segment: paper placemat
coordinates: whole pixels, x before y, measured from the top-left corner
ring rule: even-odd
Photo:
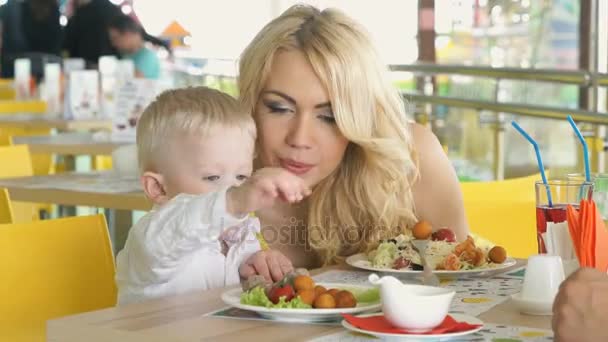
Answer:
[[[523,277],[517,276],[517,273],[510,272],[506,274],[514,274],[508,277],[496,276],[492,278],[464,278],[452,280],[442,280],[441,286],[453,289],[456,293],[450,309],[451,313],[459,313],[476,316],[491,309],[495,306],[505,301],[513,294],[520,292],[523,281]],[[313,277],[316,281],[331,282],[340,282],[364,285],[368,284],[368,272],[354,271],[333,270]],[[419,281],[410,277],[398,277],[403,283],[412,284],[419,284]]]

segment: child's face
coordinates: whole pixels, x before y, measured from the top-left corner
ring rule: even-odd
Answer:
[[[167,167],[162,171],[164,190],[169,200],[180,193],[201,194],[240,184],[251,175],[253,167],[252,163],[254,151],[254,138],[242,128],[234,127],[212,126],[207,135],[188,134],[178,138],[169,148],[169,154],[166,159]]]

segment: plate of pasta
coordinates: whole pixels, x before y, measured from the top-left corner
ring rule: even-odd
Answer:
[[[500,246],[476,246],[474,239],[470,235],[465,241],[458,243],[452,231],[445,228],[437,231],[424,237],[429,240],[427,246],[426,259],[435,274],[447,276],[475,276],[498,273],[502,272],[516,264],[516,260],[507,256],[506,250]],[[346,263],[356,268],[377,272],[404,274],[422,274],[422,265],[419,253],[415,250],[411,241],[416,238],[416,227],[414,227],[414,234],[401,234],[391,239],[381,241],[378,247],[368,253],[361,253],[350,256],[346,259]]]

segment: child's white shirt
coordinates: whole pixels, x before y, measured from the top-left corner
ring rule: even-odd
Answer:
[[[194,290],[202,290],[239,284],[238,268],[247,258],[260,249],[260,244],[256,236],[260,229],[259,219],[251,217],[235,218],[226,211],[226,189],[221,191],[199,195],[180,194],[159,208],[155,208],[139,220],[130,230],[124,249],[120,251],[117,257],[117,269],[116,280],[118,288],[118,304],[122,304],[182,293]],[[226,243],[228,250],[222,254],[222,240]]]

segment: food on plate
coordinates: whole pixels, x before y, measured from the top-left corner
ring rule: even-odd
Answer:
[[[502,247],[498,246],[483,248],[476,245],[474,239],[470,236],[464,241],[460,243],[454,242],[455,237],[453,232],[445,227],[433,233],[427,247],[426,258],[430,266],[436,270],[460,271],[462,270],[485,269],[497,267],[507,259],[507,251]],[[415,249],[411,242],[415,237],[413,232],[410,234],[402,234],[392,239],[382,241],[377,248],[367,254],[367,258],[373,267],[384,269],[407,270],[422,270],[419,253]]]
[[[314,308],[323,309],[328,309],[335,308],[336,306],[336,302],[334,296],[327,292],[322,294],[314,300],[313,306]]]
[[[308,274],[301,271],[296,271],[288,274],[281,280],[273,284],[269,284],[262,278],[255,276],[247,280],[243,286],[244,290],[239,301],[243,304],[273,308],[307,309],[350,308],[356,307],[358,303],[365,302],[375,302],[379,301],[379,293],[377,288],[366,290],[357,290],[332,288],[326,289],[324,286],[316,285],[314,281]]]
[[[284,284],[282,285],[276,285],[271,288],[268,294],[268,297],[273,304],[278,304],[281,298],[284,298],[285,301],[288,302],[295,297],[295,292],[293,288],[290,284]]]
[[[326,293],[329,293],[331,295],[335,298],[335,297],[340,290],[338,289],[330,289],[326,291],[328,292]]]
[[[313,279],[309,276],[303,275],[299,275],[294,278],[293,282],[295,290],[298,291],[303,290],[314,289],[315,285]]]
[[[356,299],[352,293],[348,291],[342,290],[337,293],[335,297],[336,307],[341,308],[349,308],[356,307],[357,303]]]
[[[412,229],[412,231],[414,238],[419,239],[427,239],[431,236],[432,232],[432,227],[430,223],[426,221],[419,221]]]
[[[434,241],[439,241],[456,242],[456,238],[455,234],[451,229],[447,228],[442,228],[432,233],[431,238]]]
[[[507,256],[506,250],[503,247],[499,246],[495,246],[489,251],[488,256],[491,261],[495,263],[502,263],[506,260]]]
[[[320,285],[317,285],[314,287],[315,295],[318,296],[321,294],[326,292],[327,290],[326,288]]]
[[[305,289],[297,292],[296,296],[300,298],[303,302],[309,305],[313,305],[314,301],[317,296],[314,290],[312,289]]]

